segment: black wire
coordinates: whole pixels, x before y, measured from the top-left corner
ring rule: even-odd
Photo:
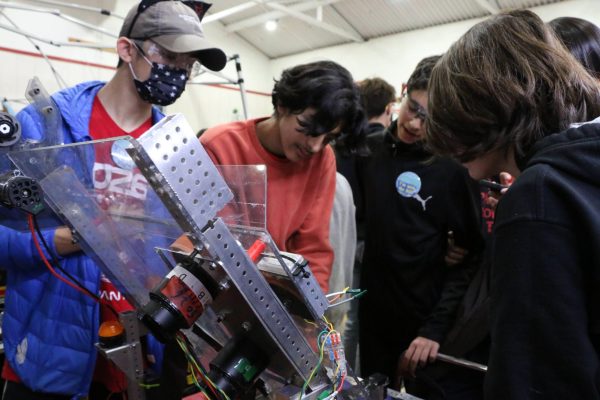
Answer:
[[[298,260],[295,259],[289,256],[279,253],[280,257],[287,260],[292,262],[294,266],[295,265],[298,264]],[[266,256],[268,257],[277,259],[277,257],[273,254],[274,255],[267,254]]]
[[[54,268],[59,270],[65,275],[77,286],[84,291],[90,296],[94,298],[94,300],[100,304],[106,305],[109,309],[115,316],[118,321],[119,316],[115,309],[111,305],[106,302],[103,303],[99,296],[93,293],[74,277],[69,273],[61,267],[60,262],[58,261],[48,245],[43,235],[38,223],[36,215],[32,215],[34,227],[45,249],[50,256],[52,260],[49,260]]]
[[[297,262],[297,260],[291,257],[284,254],[279,253],[281,254],[279,255],[283,258],[293,262],[293,264],[296,264]]]

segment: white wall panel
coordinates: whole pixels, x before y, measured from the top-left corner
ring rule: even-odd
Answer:
[[[272,75],[278,75],[284,69],[294,65],[321,59],[329,59],[337,62],[347,67],[357,80],[375,76],[379,76],[392,84],[399,90],[402,83],[406,81],[419,60],[427,56],[442,53],[454,42],[471,27],[483,19],[473,19],[416,30],[374,39],[362,44],[350,44],[330,47],[287,57],[278,58],[271,63]],[[572,16],[586,19],[600,26],[600,0],[572,0],[531,8],[545,21],[564,16]]]
[[[37,75],[51,94],[60,88],[46,63],[27,39],[15,33],[0,29],[0,63],[1,67],[0,82],[0,98],[23,99],[28,79]],[[208,24],[205,30],[208,38],[223,49],[228,54],[240,54],[247,90],[266,94],[247,94],[250,116],[265,116],[271,112],[270,97],[272,78],[268,76],[269,59],[235,34],[225,32],[219,23]],[[232,120],[234,108],[242,115],[242,105],[239,91],[192,84],[174,105],[167,108],[167,113],[182,112],[189,120],[194,130]],[[54,67],[69,86],[88,80],[108,80],[113,74],[118,59],[115,53],[78,48],[59,47],[40,43],[40,47],[47,55],[65,58],[71,62],[51,60]],[[0,8],[22,30],[50,40],[65,42],[71,37],[114,45],[116,39],[47,14],[42,14],[19,10]],[[118,34],[123,20],[94,13],[62,7],[61,12]],[[78,3],[103,8],[124,16],[133,5],[139,3],[135,0],[103,1],[86,0]],[[58,8],[33,1],[12,1],[24,5],[43,8]],[[223,73],[237,80],[234,64],[229,63]],[[222,81],[216,77],[203,76],[198,80],[211,81]],[[74,63],[78,61],[97,64],[106,68]],[[0,24],[9,25],[8,21],[0,14]],[[13,107],[18,110],[23,104],[12,103]],[[34,55],[21,54],[17,52],[28,52]]]

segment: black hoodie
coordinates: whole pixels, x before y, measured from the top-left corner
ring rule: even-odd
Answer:
[[[364,219],[366,223],[365,244],[361,282],[361,288],[369,290],[359,303],[362,373],[367,375],[375,371],[393,375],[399,355],[417,335],[441,342],[452,322],[457,306],[465,291],[470,277],[469,262],[449,268],[444,261],[447,244],[447,231],[453,230],[458,245],[468,248],[473,255],[480,249],[482,242],[480,227],[480,208],[478,188],[461,165],[447,159],[433,160],[420,143],[406,144],[396,138],[396,125],[395,121],[387,130],[368,139],[372,154],[367,158],[359,160],[359,180],[364,203]],[[424,204],[415,198],[401,196],[397,186],[398,176],[405,172],[411,172],[419,176],[422,185],[419,195]]]
[[[527,157],[517,161],[522,173],[498,204],[493,236],[491,322],[492,347],[486,382],[486,399],[600,399],[600,371],[599,362],[600,340],[600,123],[586,125],[544,138],[537,143]]]

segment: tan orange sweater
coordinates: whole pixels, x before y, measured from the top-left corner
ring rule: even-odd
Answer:
[[[295,162],[276,156],[265,149],[259,142],[255,127],[263,119],[258,119],[231,123],[208,129],[201,137],[201,142],[216,165],[248,165],[265,164],[267,169],[267,229],[280,250],[297,253],[307,259],[311,269],[322,289],[327,293],[333,260],[333,252],[329,240],[329,225],[335,190],[336,171],[334,154],[329,146],[309,159]]]

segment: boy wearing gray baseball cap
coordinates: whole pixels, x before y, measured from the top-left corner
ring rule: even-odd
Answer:
[[[7,245],[0,255],[0,264],[9,271],[3,331],[6,360],[1,375],[7,381],[2,398],[6,400],[76,399],[87,396],[91,399],[105,399],[113,393],[126,391],[126,382],[122,374],[97,354],[94,344],[98,342],[98,329],[101,322],[115,317],[111,310],[124,311],[132,308],[91,259],[74,243],[69,228],[61,227],[42,231],[43,238],[49,245],[50,256],[58,260],[64,270],[91,292],[111,301],[99,304],[92,299],[79,293],[51,275],[42,264],[42,259],[36,251],[32,235],[0,227],[0,239]],[[119,63],[115,74],[109,82],[86,82],[56,93],[52,96],[62,116],[64,143],[72,143],[127,135],[138,137],[164,116],[155,105],[170,105],[182,94],[194,64],[199,62],[210,70],[221,70],[226,62],[225,53],[205,39],[200,21],[208,5],[201,2],[144,0],[130,11],[125,19],[116,47]],[[93,180],[95,193],[108,203],[116,196],[121,196],[120,201],[140,202],[140,193],[123,194],[121,179],[128,177],[137,180],[136,171],[124,170],[113,162],[110,154],[96,154]],[[17,115],[22,127],[22,135],[26,138],[40,138],[44,124],[31,105]],[[166,353],[148,337],[147,349],[150,360],[174,361],[167,344]],[[159,399],[177,399],[181,397],[177,382],[170,381],[160,387]],[[162,370],[171,374],[177,369],[170,365]],[[121,180],[111,185],[110,177]],[[159,371],[161,361],[154,364]],[[129,195],[131,199],[121,199]]]

